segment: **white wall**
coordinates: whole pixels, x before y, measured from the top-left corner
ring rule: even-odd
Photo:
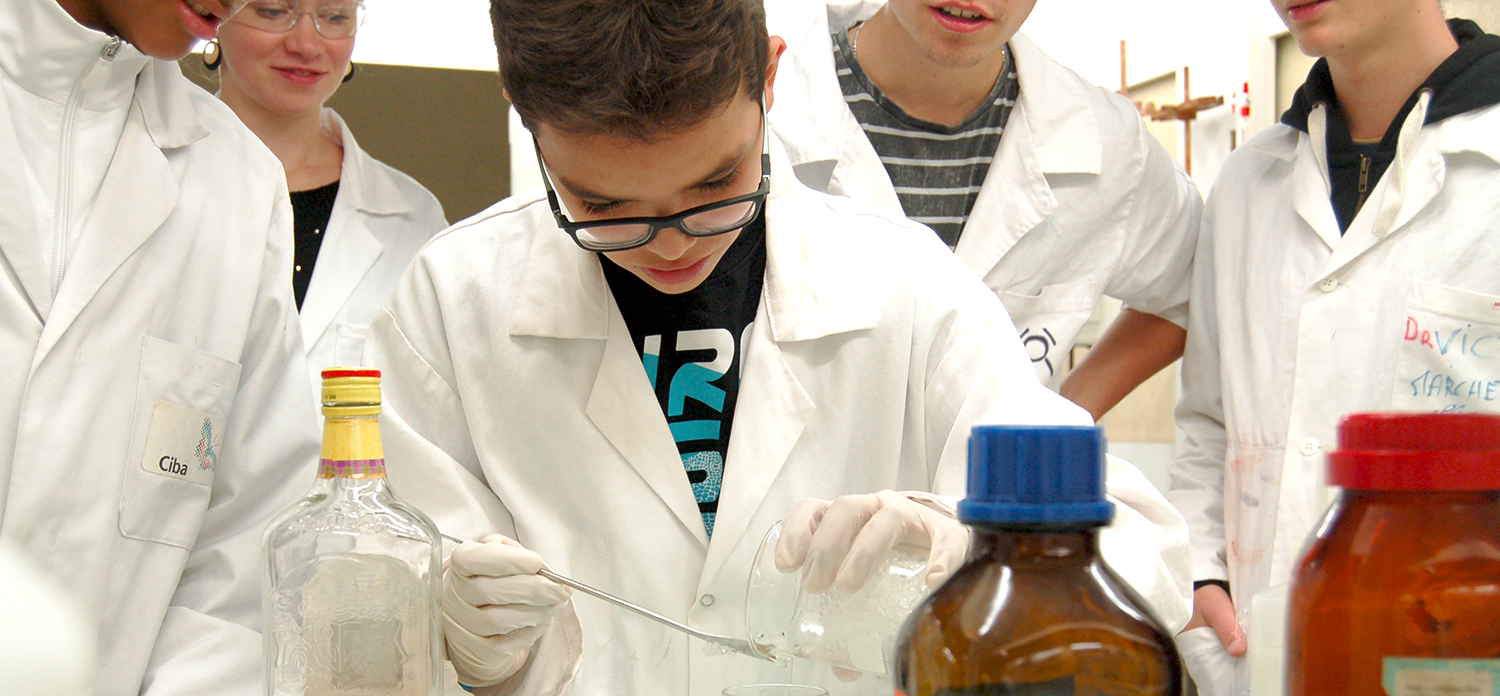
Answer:
[[[1022,31],[1056,59],[1097,84],[1112,90],[1119,90],[1120,72],[1119,42],[1126,39],[1128,81],[1133,84],[1189,65],[1192,96],[1223,95],[1227,100],[1248,80],[1251,84],[1252,105],[1249,134],[1273,122],[1274,93],[1270,90],[1272,71],[1256,63],[1270,60],[1269,67],[1274,70],[1274,53],[1260,44],[1269,42],[1268,37],[1284,29],[1267,0],[1039,0]],[[1205,195],[1230,149],[1230,129],[1236,124],[1229,106],[1203,112],[1193,126],[1193,177]],[[1180,76],[1177,96],[1183,95]]]
[[[367,0],[368,16],[357,37],[353,60],[357,62],[473,70],[498,70],[487,0]]]

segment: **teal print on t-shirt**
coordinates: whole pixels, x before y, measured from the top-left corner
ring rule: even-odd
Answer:
[[[736,346],[733,336],[726,328],[680,331],[676,335],[674,355],[662,358],[662,335],[645,336],[641,359],[654,391],[663,378],[668,384],[665,413],[708,535],[712,535],[723,478],[725,442],[720,434],[728,430],[725,420],[726,391],[713,383],[723,378],[733,364]],[[671,375],[660,374],[661,365],[678,366]],[[686,363],[683,354],[691,354],[692,358],[710,357]]]

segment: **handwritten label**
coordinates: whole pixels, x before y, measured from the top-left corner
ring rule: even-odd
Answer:
[[[1392,407],[1397,410],[1456,413],[1461,412],[1500,412],[1500,324],[1476,321],[1420,308],[1408,308],[1401,337]]]
[[[1389,696],[1500,696],[1500,660],[1488,659],[1431,659],[1386,657],[1383,661],[1382,685]]]

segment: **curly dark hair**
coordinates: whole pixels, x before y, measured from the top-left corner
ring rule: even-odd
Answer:
[[[742,91],[754,100],[761,100],[769,58],[769,42],[762,0],[491,0],[491,13],[502,81],[511,101],[529,129],[541,123],[565,133],[617,135],[644,141],[697,125],[726,106]]]

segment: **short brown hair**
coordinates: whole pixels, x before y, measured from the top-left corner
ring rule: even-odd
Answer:
[[[529,129],[541,123],[567,133],[611,134],[648,142],[661,134],[695,126],[719,111],[743,91],[756,101],[761,100],[769,58],[768,37],[762,0],[491,0],[491,12],[502,80],[512,102]]]

